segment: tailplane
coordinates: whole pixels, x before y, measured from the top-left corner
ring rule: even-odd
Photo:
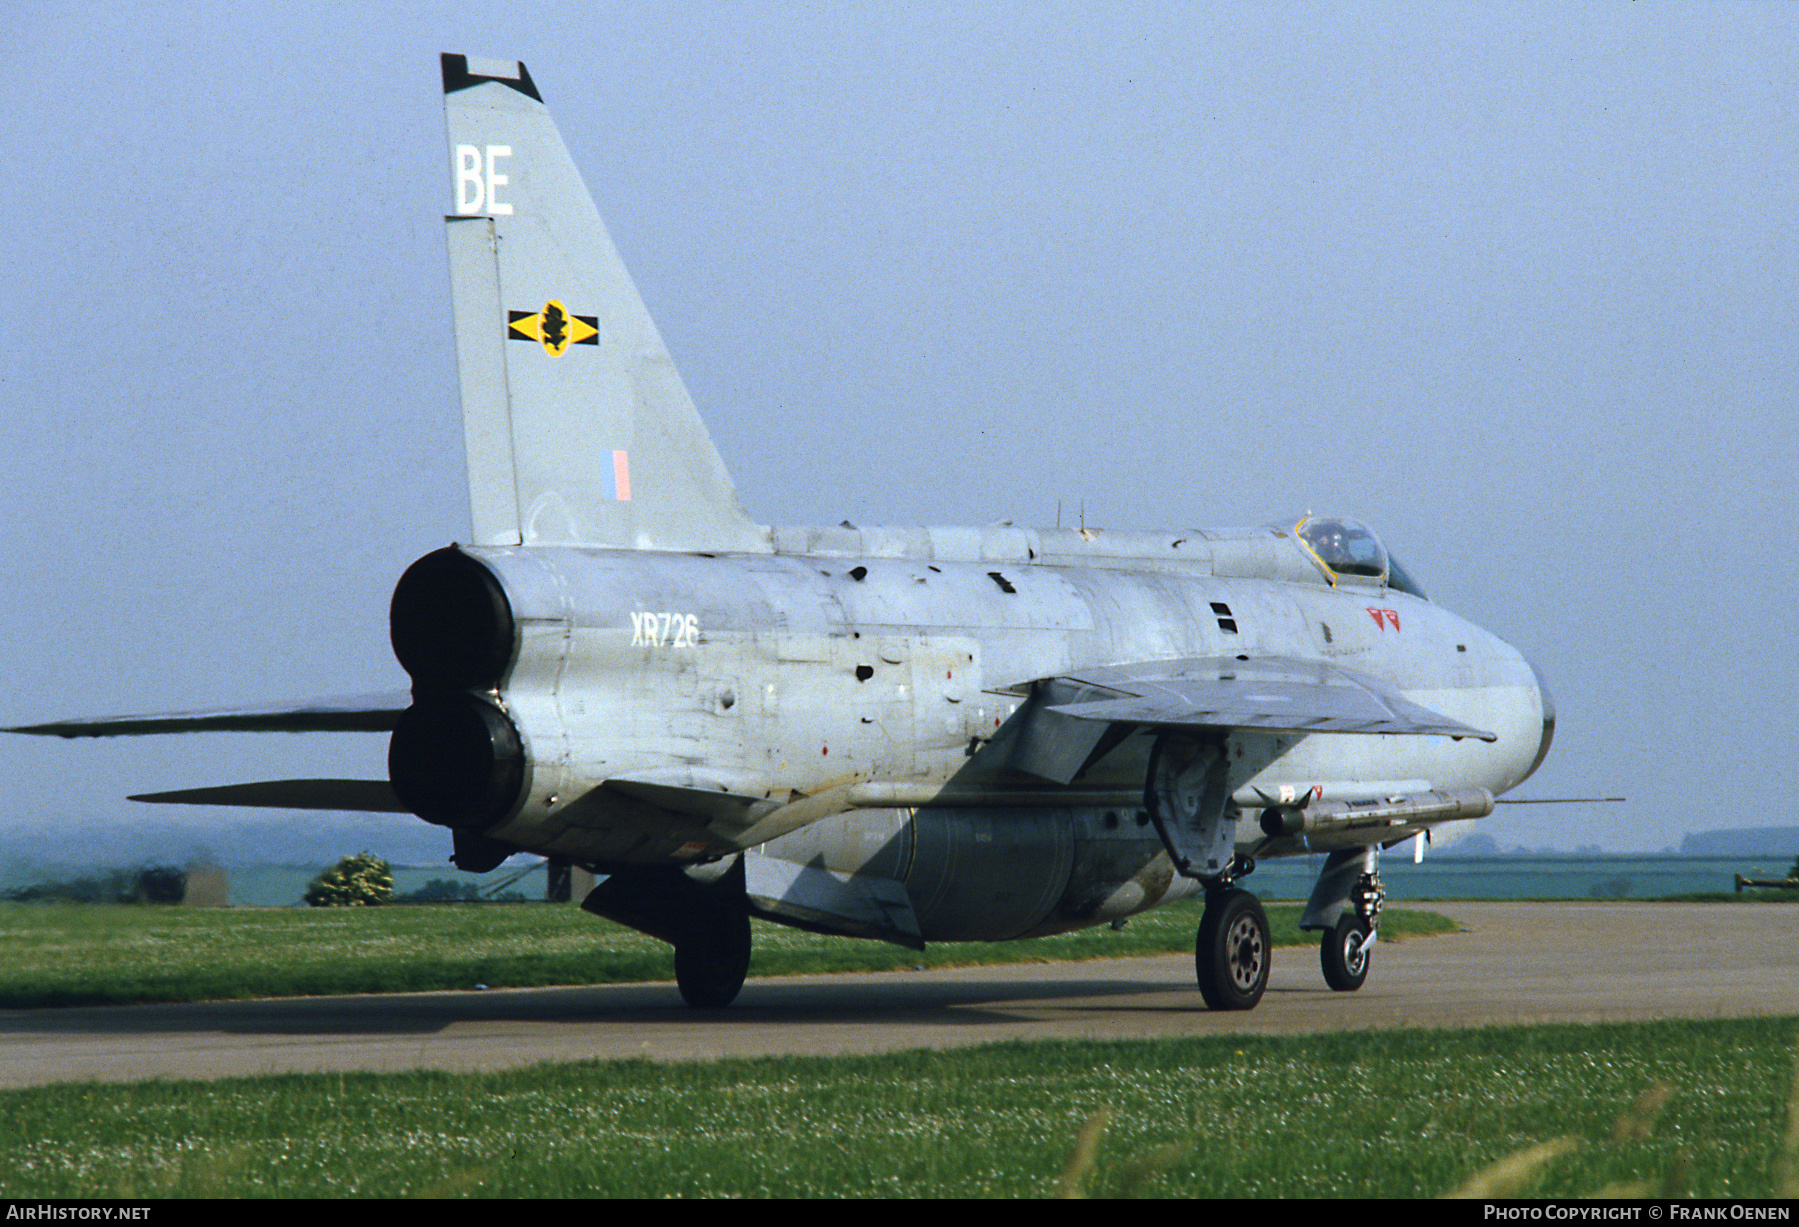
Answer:
[[[769,535],[740,511],[732,482],[523,63],[444,55],[442,61],[454,212],[446,217],[475,544],[573,544],[623,548],[766,552]]]

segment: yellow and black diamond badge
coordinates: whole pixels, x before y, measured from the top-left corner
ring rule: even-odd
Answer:
[[[599,345],[598,320],[596,316],[571,316],[560,301],[550,300],[537,312],[508,311],[508,340],[538,341],[550,356],[559,356],[572,344]]]

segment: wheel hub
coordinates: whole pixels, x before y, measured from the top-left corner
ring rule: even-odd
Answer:
[[[1227,934],[1226,946],[1229,969],[1234,982],[1240,991],[1250,991],[1259,981],[1265,955],[1260,928],[1251,916],[1244,915],[1237,918]]]

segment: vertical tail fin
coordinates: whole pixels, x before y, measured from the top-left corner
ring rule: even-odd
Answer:
[[[680,550],[765,551],[769,537],[739,509],[732,482],[523,63],[442,56],[454,213],[446,219],[475,536],[477,544],[568,544]]]

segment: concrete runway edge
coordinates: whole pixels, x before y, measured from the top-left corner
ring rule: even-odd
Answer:
[[[0,1012],[0,1086],[19,1087],[64,1081],[199,1078],[310,1071],[491,1070],[587,1058],[707,1059],[728,1056],[861,1053],[1052,1037],[1110,1039],[1233,1033],[1292,1034],[1333,1030],[1799,1014],[1799,906],[1684,903],[1481,901],[1422,905],[1458,920],[1463,932],[1379,946],[1367,985],[1359,993],[1335,994],[1324,985],[1315,949],[1276,950],[1269,992],[1255,1012],[1216,1014],[1205,1009],[1194,986],[1191,958],[1179,956],[871,974],[788,976],[751,980],[731,1010],[703,1014],[683,1007],[671,983]]]

